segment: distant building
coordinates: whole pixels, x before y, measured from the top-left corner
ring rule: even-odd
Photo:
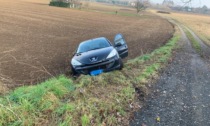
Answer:
[[[146,6],[149,6],[150,4],[149,0],[138,0]],[[136,6],[136,4],[137,0],[130,0],[129,2],[130,6]]]
[[[132,7],[136,6],[136,2],[129,2],[130,6],[134,6]]]

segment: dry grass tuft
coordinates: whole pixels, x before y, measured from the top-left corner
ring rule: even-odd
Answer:
[[[3,82],[0,81],[0,95],[3,94],[7,93],[9,90],[3,83]]]

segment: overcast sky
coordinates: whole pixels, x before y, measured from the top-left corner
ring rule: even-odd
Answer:
[[[192,0],[192,2],[191,2],[193,7],[202,7],[204,5],[208,6],[210,9],[210,0]],[[173,0],[176,5],[185,5],[180,1],[184,1],[182,0]],[[161,3],[165,0],[149,0],[154,3],[158,3],[163,4]]]

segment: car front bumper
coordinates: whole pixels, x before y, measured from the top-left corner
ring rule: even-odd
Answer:
[[[116,57],[111,58],[104,61],[98,63],[85,65],[78,66],[74,67],[76,66],[73,66],[74,71],[78,74],[86,74],[84,75],[90,74],[91,71],[97,70],[101,69],[99,70],[103,70],[103,72],[106,72],[118,69],[120,69],[121,65],[120,61],[121,62],[122,62],[121,59],[116,56]]]

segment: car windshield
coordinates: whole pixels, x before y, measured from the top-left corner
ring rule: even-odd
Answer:
[[[78,48],[77,53],[81,53],[86,52],[93,50],[104,48],[111,46],[109,42],[104,38],[97,38],[99,39],[89,40],[81,43]]]

